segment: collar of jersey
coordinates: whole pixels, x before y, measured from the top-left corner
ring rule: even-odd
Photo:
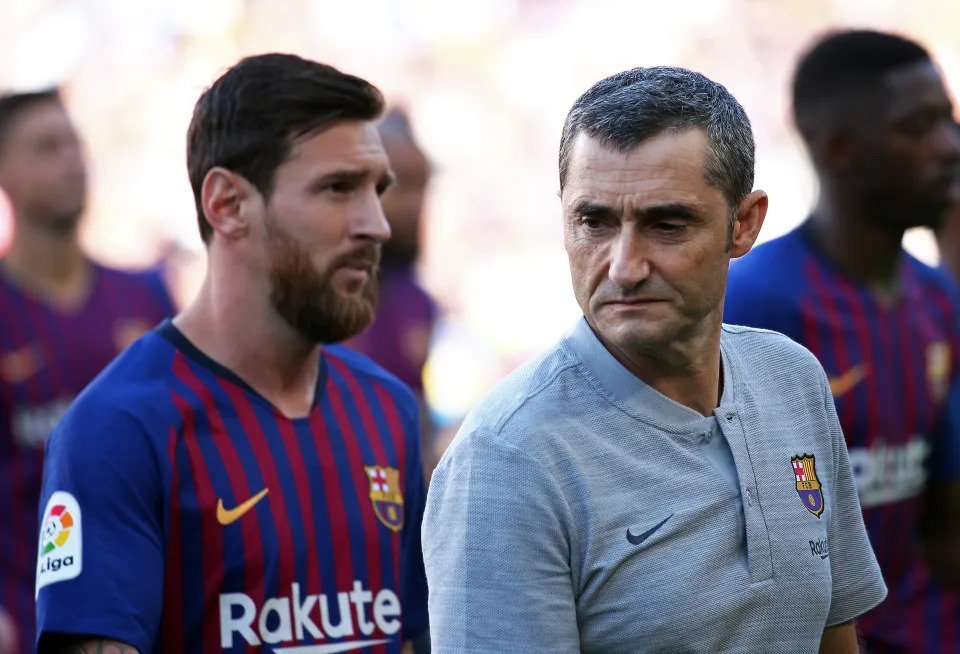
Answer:
[[[216,375],[229,381],[273,408],[277,413],[281,413],[273,404],[254,389],[238,375],[210,357],[198,348],[174,325],[170,319],[167,319],[156,328],[157,333],[170,343],[190,360],[207,369]],[[326,383],[326,369],[325,358],[321,352],[320,361],[320,367],[312,410],[315,409],[322,399],[322,393]]]
[[[628,413],[663,430],[679,434],[699,434],[703,426],[704,416],[660,393],[642,381],[621,364],[601,343],[585,318],[581,318],[564,339],[572,351],[579,359],[583,368],[600,384],[604,393],[617,405]],[[731,365],[721,339],[721,355],[723,363],[724,389],[720,404],[713,414],[717,416],[734,410],[734,381],[731,372]]]

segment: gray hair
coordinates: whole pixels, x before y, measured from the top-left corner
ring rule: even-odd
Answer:
[[[755,145],[749,120],[743,108],[725,87],[698,73],[677,67],[638,67],[601,80],[582,95],[574,104],[566,118],[561,139],[559,157],[560,188],[563,189],[567,177],[573,145],[581,132],[620,152],[629,152],[645,141],[669,130],[701,129],[705,131],[710,145],[710,156],[704,169],[707,182],[721,190],[734,213],[741,200],[751,192],[754,179]]]

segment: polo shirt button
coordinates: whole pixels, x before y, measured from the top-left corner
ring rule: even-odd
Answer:
[[[728,421],[732,421],[735,416],[735,414],[733,413],[728,413],[726,414],[726,418]]]

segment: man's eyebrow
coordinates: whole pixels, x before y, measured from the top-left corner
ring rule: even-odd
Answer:
[[[688,204],[680,203],[667,203],[644,207],[635,211],[634,215],[637,219],[649,221],[652,220],[674,218],[672,219],[681,218],[691,220],[697,220],[701,219],[701,214],[696,207]]]
[[[581,199],[574,203],[573,208],[573,212],[575,215],[595,217],[603,217],[615,215],[613,208],[593,200],[585,199]]]
[[[359,185],[374,175],[375,171],[368,169],[354,169],[352,168],[335,170],[324,174],[315,179],[310,185],[314,188],[321,188],[330,184],[337,183],[344,183],[354,185]],[[395,180],[393,173],[388,171],[381,174],[378,178],[377,185],[383,189],[393,184]]]

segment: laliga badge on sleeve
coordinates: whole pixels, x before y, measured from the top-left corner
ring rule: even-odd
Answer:
[[[80,508],[75,496],[64,491],[55,491],[47,502],[43,515],[39,543],[36,584],[36,594],[38,598],[40,589],[49,584],[76,578],[82,571],[82,529]]]

